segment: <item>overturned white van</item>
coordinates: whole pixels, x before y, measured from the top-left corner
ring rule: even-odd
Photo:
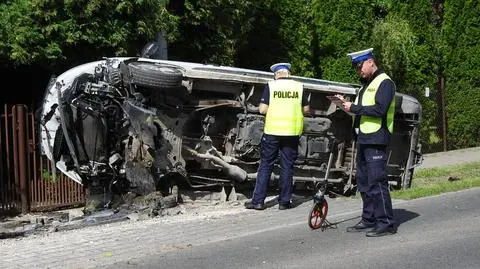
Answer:
[[[232,67],[133,57],[129,58],[109,58],[75,67],[56,77],[47,89],[41,116],[41,141],[43,153],[56,164],[56,168],[88,189],[96,188],[102,192],[121,193],[132,191],[143,194],[158,190],[181,181],[191,188],[245,184],[254,180],[259,162],[259,150],[265,116],[258,113],[258,104],[265,84],[273,78],[273,73]],[[312,116],[305,118],[304,131],[300,142],[298,159],[295,165],[294,182],[308,187],[325,180],[341,193],[347,193],[355,189],[355,145],[351,133],[352,117],[336,107],[326,96],[334,94],[342,94],[352,99],[359,89],[359,85],[293,76],[297,80],[303,83],[305,89],[311,92]],[[410,188],[414,168],[421,162],[419,135],[422,112],[420,103],[412,96],[396,93],[395,131],[392,138],[388,164],[389,180],[395,188]],[[278,179],[279,172],[276,166],[271,179]]]

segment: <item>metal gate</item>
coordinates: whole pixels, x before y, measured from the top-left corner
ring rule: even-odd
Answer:
[[[85,194],[83,186],[61,175],[53,176],[51,172],[51,163],[46,157],[41,156],[34,115],[25,105],[4,105],[4,110],[0,120],[0,214],[14,214],[32,211],[52,210],[67,207],[82,206],[85,202]]]

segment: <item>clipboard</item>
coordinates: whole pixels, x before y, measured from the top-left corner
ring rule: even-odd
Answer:
[[[349,100],[345,99],[343,99],[335,95],[333,96],[327,96],[327,98],[339,108],[346,113],[350,115],[354,115],[353,113],[345,111],[343,107],[343,103],[345,102],[349,102]]]
[[[343,105],[342,104],[347,101],[347,100],[339,98],[340,97],[333,95],[335,96],[327,96],[328,99],[333,103],[339,107],[343,109]]]

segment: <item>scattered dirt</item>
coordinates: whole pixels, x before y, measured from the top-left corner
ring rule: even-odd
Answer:
[[[177,189],[172,191],[172,195],[164,196],[159,192],[154,192],[144,196],[138,196],[134,194],[127,194],[122,197],[122,204],[114,205],[110,208],[87,214],[84,207],[60,211],[33,213],[3,219],[0,223],[0,239],[34,235],[60,231],[70,230],[124,221],[140,221],[155,218],[177,216],[176,220],[186,220],[194,218],[214,218],[230,214],[235,214],[244,209],[243,205],[247,198],[244,194],[238,193],[233,189],[227,194],[223,188],[221,191],[183,191],[179,193]]]

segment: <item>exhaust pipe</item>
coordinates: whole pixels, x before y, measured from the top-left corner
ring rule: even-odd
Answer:
[[[225,174],[239,182],[250,181],[256,180],[257,173],[248,173],[244,170],[236,165],[232,165],[228,163],[220,157],[207,153],[200,153],[193,149],[183,145],[183,149],[190,153],[191,155],[200,160],[209,160],[222,167],[222,170]],[[319,182],[327,180],[331,183],[341,183],[343,180],[343,178],[328,178],[327,174],[325,178],[319,178],[308,176],[293,176],[293,181],[315,182]],[[278,180],[281,176],[272,173],[271,180]]]
[[[246,171],[239,167],[235,165],[231,165],[221,158],[208,153],[200,153],[193,149],[189,147],[185,146],[182,147],[193,156],[198,159],[205,160],[209,160],[222,167],[222,171],[227,175],[237,181],[243,182],[247,179],[249,174]]]

